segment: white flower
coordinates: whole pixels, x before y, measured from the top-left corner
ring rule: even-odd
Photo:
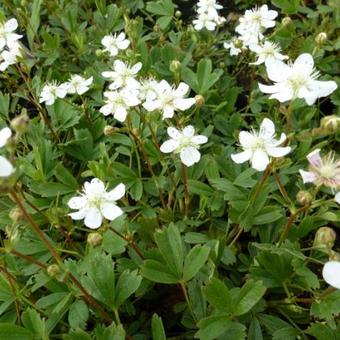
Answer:
[[[105,52],[109,52],[112,57],[117,55],[119,51],[119,50],[123,50],[127,49],[130,44],[130,42],[126,37],[124,32],[120,32],[122,33],[113,35],[112,34],[104,36],[101,42],[104,47],[106,47],[102,50]]]
[[[89,90],[89,86],[91,85],[93,81],[93,77],[91,76],[90,78],[86,79],[79,75],[71,75],[71,76],[70,80],[64,85],[67,87],[67,92],[71,94],[73,94],[78,93],[76,94],[81,95],[83,94]]]
[[[257,44],[259,40],[263,39],[263,32],[266,28],[270,28],[275,26],[275,22],[274,20],[279,13],[273,10],[268,10],[268,5],[264,5],[260,7],[261,8],[256,7],[250,10],[246,10],[245,14],[239,20],[239,25],[234,30],[240,34],[240,39],[243,41],[245,46],[248,46],[253,44]]]
[[[176,110],[180,110],[183,111],[188,109],[195,104],[195,98],[184,98],[184,97],[190,89],[188,85],[182,82],[179,85],[177,89],[173,88],[167,81],[163,80],[158,84],[156,90],[157,94],[156,98],[152,100],[150,99],[143,104],[143,107],[148,111],[161,110],[163,114],[163,119],[168,118],[172,118]]]
[[[304,98],[307,104],[311,105],[320,97],[328,96],[331,93],[337,88],[337,84],[333,81],[319,81],[315,79],[319,76],[319,73],[314,70],[314,63],[312,55],[306,53],[301,55],[295,60],[294,64],[286,64],[279,60],[271,60],[266,63],[268,78],[276,83],[270,86],[259,84],[259,87],[262,92],[271,94],[269,98],[274,98],[282,102],[283,102],[297,98]]]
[[[52,81],[51,83],[48,83],[44,86],[40,95],[39,101],[40,103],[45,102],[47,106],[48,105],[52,105],[58,97],[59,98],[63,98],[66,96],[67,92],[68,89],[66,84],[63,84],[65,83],[59,85],[56,81]]]
[[[13,18],[4,23],[0,24],[0,49],[2,49],[6,46],[10,49],[15,45],[17,44],[17,40],[19,40],[22,36],[15,33],[13,33],[17,28],[18,27],[18,23],[16,19]]]
[[[249,64],[258,65],[259,65],[263,63],[266,63],[272,60],[283,60],[288,59],[288,56],[280,54],[281,49],[279,45],[275,43],[271,42],[267,40],[263,44],[257,45],[253,45],[249,46],[250,50],[256,53],[257,54],[257,58],[256,62]]]
[[[197,13],[206,13],[212,16],[217,15],[217,10],[224,8],[215,1],[217,0],[199,0],[197,4],[198,8],[197,9]]]
[[[80,210],[69,214],[69,216],[74,220],[80,220],[85,219],[84,223],[88,228],[95,229],[99,228],[102,225],[103,217],[111,221],[122,215],[123,213],[122,209],[116,205],[116,201],[122,198],[125,193],[125,186],[121,183],[112,190],[107,193],[104,183],[96,177],[89,182],[85,182],[84,185],[83,191],[80,196],[73,197],[69,200],[68,205],[71,209]]]
[[[148,79],[140,80],[139,95],[140,100],[143,101],[152,101],[156,99],[157,95],[157,87],[159,83],[155,80],[155,79],[152,78]]]
[[[104,92],[104,95],[107,99],[104,106],[101,107],[100,112],[106,116],[113,113],[114,118],[121,122],[124,122],[127,116],[129,108],[140,104],[140,99],[139,101],[138,94],[139,94],[137,90],[129,89],[130,88],[125,88],[119,91],[110,91]]]
[[[0,177],[7,177],[11,175],[14,171],[14,169],[12,165],[5,157],[1,156],[0,157]],[[12,135],[12,134],[11,130],[7,127],[6,127],[0,130],[0,148],[1,148],[6,145],[9,139]]]
[[[112,81],[109,87],[110,90],[114,90],[123,87],[128,87],[134,89],[139,89],[139,82],[135,79],[138,73],[142,67],[142,63],[139,62],[132,66],[129,65],[120,60],[115,60],[113,66],[113,71],[108,71],[102,72],[102,76]]]
[[[266,117],[261,124],[259,132],[253,131],[251,132],[241,131],[239,135],[239,140],[244,151],[240,153],[231,155],[232,160],[236,163],[240,164],[250,160],[252,168],[258,171],[262,171],[265,170],[270,161],[268,157],[283,157],[291,151],[291,147],[279,147],[286,139],[286,135],[282,133],[279,140],[275,140],[275,127],[273,122]]]
[[[16,63],[19,56],[21,56],[21,53],[20,48],[13,48],[11,49],[2,51],[0,57],[1,62],[0,65],[0,71],[3,71],[7,69],[8,67],[9,66]]]
[[[232,56],[236,56],[240,53],[242,52],[241,48],[237,47],[235,44],[237,39],[232,39],[232,40],[224,42],[223,46],[227,49],[230,49],[230,55]]]
[[[340,160],[336,160],[334,153],[330,152],[330,153],[323,157],[320,156],[320,149],[316,149],[307,155],[307,159],[309,163],[309,171],[299,170],[302,177],[304,183],[309,183],[313,182],[316,186],[324,185],[332,188],[333,192],[340,187]]]
[[[203,135],[194,135],[195,131],[193,126],[189,125],[181,131],[173,127],[168,127],[167,132],[171,139],[166,141],[162,144],[160,148],[161,152],[165,153],[169,153],[174,152],[175,154],[180,153],[180,157],[183,164],[187,166],[191,166],[196,163],[200,161],[200,153],[198,150],[200,146],[208,141],[207,137]]]
[[[329,261],[324,264],[324,265],[322,273],[324,280],[330,285],[335,288],[340,289],[340,262],[336,261]]]
[[[210,31],[212,31],[216,29],[217,24],[215,20],[216,16],[212,16],[206,13],[202,13],[196,18],[198,19],[193,20],[194,28],[199,31],[205,28]]]
[[[223,8],[221,5],[217,4],[215,0],[200,0],[197,4],[197,12],[198,16],[197,19],[193,20],[194,28],[199,31],[205,27],[207,30],[212,31],[216,28],[217,25],[220,25],[226,21],[226,19],[218,15],[218,10]]]

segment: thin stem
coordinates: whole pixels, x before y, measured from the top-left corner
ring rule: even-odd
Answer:
[[[180,282],[180,285],[185,299],[188,307],[192,316],[194,321],[197,321],[196,317],[193,311],[192,305],[188,295],[185,282]]]
[[[243,232],[243,228],[240,226],[239,225],[239,229],[236,235],[229,245],[227,246],[231,247],[238,239],[242,233]]]
[[[289,203],[291,203],[291,201],[287,192],[280,178],[280,177],[272,167],[270,165],[270,169],[275,179],[278,186],[280,192],[285,200]]]
[[[116,321],[116,322],[119,326],[121,323],[121,322],[118,309],[114,309],[114,313]]]
[[[185,196],[184,213],[185,217],[188,217],[189,209],[189,202],[190,204],[189,197],[188,184],[186,172],[186,168],[184,164],[182,163],[181,162],[182,177],[184,188]]]

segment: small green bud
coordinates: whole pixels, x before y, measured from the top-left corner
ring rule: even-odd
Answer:
[[[322,32],[318,34],[315,39],[315,42],[319,45],[323,44],[327,39],[327,34],[324,32]]]
[[[335,231],[331,228],[327,227],[322,227],[317,230],[317,231],[315,235],[314,242],[314,246],[317,247],[323,248],[329,250],[331,250],[334,245],[336,239],[336,235]]]
[[[90,233],[87,238],[87,242],[90,246],[94,247],[98,246],[102,243],[103,239],[103,237],[100,233],[96,232],[92,232],[94,233]]]
[[[340,117],[335,115],[328,115],[330,116],[326,116],[321,119],[320,127],[330,133],[335,133],[339,131],[340,129]]]
[[[108,125],[104,127],[104,135],[107,136],[111,136],[116,130],[113,126]]]
[[[52,264],[47,267],[47,271],[48,275],[52,277],[56,277],[59,273],[60,275],[60,267],[56,264]]]
[[[179,10],[178,9],[175,13],[175,16],[176,18],[180,18],[182,16],[182,12]]]
[[[282,20],[282,25],[285,26],[291,23],[292,21],[290,17],[284,17]]]
[[[21,134],[26,132],[28,128],[29,124],[29,119],[27,115],[26,114],[22,114],[12,119],[12,121],[10,123],[11,128],[17,132],[17,133]]]
[[[297,193],[296,198],[297,202],[302,206],[304,206],[308,205],[312,202],[313,198],[311,194],[307,191],[304,191],[302,190]]]
[[[169,66],[170,71],[174,73],[178,73],[180,71],[181,67],[181,62],[177,60],[172,60],[170,64],[170,68]]]
[[[95,51],[96,56],[98,57],[102,56],[104,52],[102,51],[104,50],[98,49]]]
[[[197,107],[201,107],[204,106],[205,102],[205,100],[203,96],[201,95],[196,95],[195,97],[196,105]]]

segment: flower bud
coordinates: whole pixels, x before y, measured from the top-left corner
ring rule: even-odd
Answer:
[[[318,34],[315,39],[315,42],[319,45],[323,44],[327,39],[327,34],[324,32],[322,32]]]
[[[175,13],[175,16],[176,18],[180,18],[182,16],[182,12],[179,10],[178,9]]]
[[[322,227],[317,230],[317,231],[315,235],[314,242],[314,246],[326,249],[331,250],[334,245],[336,238],[336,234],[334,230],[328,227]]]
[[[172,60],[170,64],[170,68],[169,66],[170,71],[174,73],[178,73],[180,71],[181,67],[181,62],[177,60]]]
[[[17,133],[21,134],[26,132],[28,128],[29,123],[29,119],[27,115],[26,114],[22,114],[12,119],[12,121],[10,123],[11,128],[17,132]]]
[[[308,205],[312,202],[313,198],[311,194],[307,191],[304,191],[302,190],[297,193],[296,198],[297,202],[302,206],[304,206]]]
[[[12,208],[9,214],[9,216],[14,223],[16,223],[23,219],[24,216],[21,209],[17,207],[13,207],[15,208]]]
[[[102,243],[103,239],[103,236],[99,233],[97,232],[93,232],[89,234],[87,238],[87,242],[90,246],[94,247],[98,246]]]
[[[103,50],[99,49],[98,48],[95,52],[96,56],[99,57],[103,54]]]
[[[47,272],[49,276],[53,277],[57,276],[60,272],[60,267],[56,264],[52,264],[47,267]]]
[[[291,23],[291,21],[292,21],[290,17],[284,17],[282,20],[282,25],[285,26]]]
[[[108,125],[104,127],[104,135],[107,136],[111,136],[116,130],[113,126]]]
[[[331,116],[326,116],[321,119],[320,127],[330,133],[335,133],[339,131],[340,129],[340,117],[339,117],[335,115],[329,115]]]
[[[196,105],[197,107],[201,107],[205,104],[205,100],[203,96],[201,95],[196,95],[195,97]]]

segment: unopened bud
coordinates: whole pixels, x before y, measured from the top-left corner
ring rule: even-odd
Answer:
[[[95,52],[96,56],[99,57],[103,54],[103,50],[99,49],[98,48]]]
[[[47,272],[49,276],[53,277],[57,276],[60,272],[60,267],[56,264],[52,264],[47,267]]]
[[[243,44],[242,40],[241,40],[237,38],[233,38],[232,41],[232,42],[236,48],[243,48]]]
[[[317,230],[317,231],[315,235],[314,242],[314,246],[326,249],[331,250],[334,245],[336,239],[336,235],[335,231],[331,228],[327,227],[322,227]]]
[[[284,17],[282,20],[282,25],[286,26],[286,25],[290,24],[292,20],[291,19],[290,17]]]
[[[201,107],[205,104],[205,100],[203,96],[201,95],[196,95],[195,97],[196,105],[197,107]]]
[[[175,16],[176,18],[180,18],[182,16],[182,12],[179,10],[178,9],[175,13]]]
[[[299,204],[303,206],[309,205],[312,201],[313,199],[312,195],[307,191],[302,191],[302,190],[298,192],[296,196],[296,199]]]
[[[178,73],[180,71],[181,67],[181,62],[178,60],[172,60],[170,64],[170,68],[169,66],[170,71],[174,73]]]
[[[104,127],[104,134],[105,136],[109,136],[113,134],[114,133],[116,129],[112,126],[108,125]]]
[[[17,207],[15,207],[10,211],[9,216],[14,223],[16,223],[23,219],[24,216],[21,209]]]
[[[87,242],[90,246],[94,247],[98,246],[102,243],[103,239],[103,237],[100,233],[94,232],[92,233],[90,233],[87,238]]]
[[[320,124],[321,128],[325,129],[327,132],[334,133],[338,132],[340,129],[340,117],[335,115],[329,115],[331,116],[326,116],[321,119],[321,123]]]
[[[315,42],[320,45],[324,43],[327,39],[327,34],[324,32],[322,32],[318,34],[315,39]]]
[[[23,114],[16,117],[12,120],[10,124],[11,128],[17,132],[17,133],[21,134],[26,132],[28,128],[29,123],[29,119],[27,115],[25,114]]]

